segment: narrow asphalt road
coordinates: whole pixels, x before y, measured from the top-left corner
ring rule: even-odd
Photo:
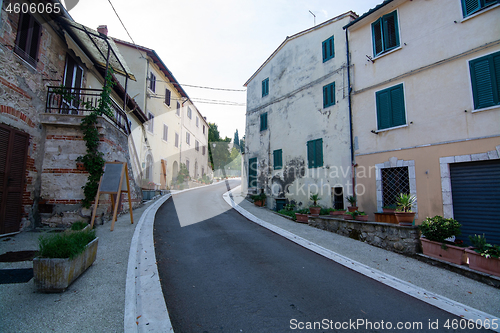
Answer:
[[[164,204],[156,214],[154,236],[157,261],[163,291],[174,331],[178,333],[199,332],[408,332],[471,332],[475,330],[454,330],[444,325],[459,322],[459,318],[377,282],[310,251],[248,220],[235,211],[230,209],[221,196],[228,188],[238,186],[239,180],[223,183],[178,194]]]

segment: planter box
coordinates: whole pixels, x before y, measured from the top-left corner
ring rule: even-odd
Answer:
[[[262,207],[264,203],[263,204],[263,200],[258,200],[254,201],[254,204],[259,207]]]
[[[399,222],[397,221],[395,213],[381,213],[377,212],[373,214],[375,215],[375,222],[389,223],[394,224],[399,224]]]
[[[353,220],[355,219],[352,215],[348,214],[343,214],[344,221],[345,220]]]
[[[295,213],[296,217],[296,221],[300,223],[306,223],[307,225],[308,221],[308,214],[305,214]]]
[[[155,190],[142,190],[143,198],[143,200],[151,200],[155,195]]]
[[[487,258],[482,256],[471,249],[464,249],[469,259],[469,268],[475,270],[479,271],[496,276],[500,276],[500,259],[494,258]]]
[[[399,225],[404,226],[412,226],[415,216],[416,213],[412,212],[396,212],[395,215]]]
[[[338,211],[331,211],[329,214],[332,216],[340,216],[344,214],[344,211],[340,210]]]
[[[355,218],[355,220],[368,222],[366,221],[368,221],[368,215],[358,215]]]
[[[467,256],[465,253],[465,248],[463,248],[456,246],[445,244],[447,248],[443,249],[440,242],[431,241],[425,238],[420,238],[422,246],[423,254],[428,256],[447,261],[457,264],[461,265],[466,264],[467,260]]]
[[[68,258],[40,258],[38,257],[33,259],[33,271],[35,284],[38,290],[44,292],[62,292],[66,290],[70,284],[80,276],[86,269],[92,265],[96,258],[98,243],[98,238],[96,237],[93,241],[89,243],[83,253],[71,260]]]

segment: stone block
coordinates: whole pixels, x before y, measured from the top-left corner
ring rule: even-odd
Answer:
[[[458,156],[455,156],[455,162],[457,163],[462,162],[466,162],[471,161],[471,155],[462,155]]]
[[[439,160],[441,165],[442,164],[446,164],[453,163],[455,162],[455,158],[454,156],[451,156],[447,157],[441,157]]]

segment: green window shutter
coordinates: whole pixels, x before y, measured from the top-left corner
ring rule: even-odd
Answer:
[[[267,112],[260,115],[260,131],[263,131],[267,129]]]
[[[405,113],[404,99],[404,95],[403,84],[397,86],[390,90],[391,97],[392,127],[406,124]]]
[[[330,106],[335,105],[335,82],[332,83],[323,87],[323,107],[325,108]]]
[[[282,169],[283,164],[282,161],[282,150],[281,149],[273,151],[274,163],[274,169]]]
[[[315,166],[314,162],[315,150],[315,146],[314,141],[308,141],[307,144],[307,149],[308,167],[310,168],[314,168]]]
[[[474,109],[480,109],[500,104],[500,52],[492,54],[469,62],[474,103]]]
[[[399,46],[399,34],[397,20],[397,11],[391,13],[384,16],[383,19],[384,46],[384,51],[390,50]]]
[[[479,0],[462,0],[462,2],[463,16],[466,17],[472,14],[477,11],[481,8],[481,1]]]
[[[322,139],[319,139],[315,141],[315,167],[322,167],[323,165],[323,152],[322,145],[323,147]]]
[[[323,62],[325,62],[326,61],[328,56],[327,49],[327,41],[323,41],[325,42],[322,42],[322,46]]]
[[[266,79],[262,81],[262,97],[267,96],[269,93],[269,78],[266,78]]]
[[[322,46],[323,62],[325,62],[329,60],[330,59],[334,58],[335,54],[334,49],[334,36],[333,36],[322,42]]]
[[[377,119],[378,127],[379,130],[392,127],[391,124],[391,120],[390,95],[390,91],[384,90],[385,91],[377,92],[376,95]]]
[[[382,25],[382,20],[380,19],[378,20],[372,24],[372,37],[373,41],[374,55],[376,56],[381,53],[382,53],[383,49]]]
[[[250,160],[249,158],[248,173],[248,187],[257,187],[257,158],[251,158]]]

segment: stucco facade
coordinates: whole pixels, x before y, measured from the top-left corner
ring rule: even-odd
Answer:
[[[388,177],[401,177],[390,174],[398,168],[406,169],[403,177],[409,184],[409,192],[417,196],[417,205],[413,208],[417,213],[416,224],[428,216],[440,215],[447,217],[455,217],[450,185],[449,171],[457,163],[498,160],[497,150],[500,144],[500,106],[497,100],[486,107],[477,105],[481,93],[474,87],[476,78],[473,68],[475,59],[486,59],[500,52],[500,26],[497,21],[500,16],[500,6],[495,4],[481,8],[472,14],[467,14],[461,0],[445,1],[409,1],[396,0],[385,2],[373,10],[365,14],[347,27],[351,60],[352,108],[357,187],[360,192],[358,206],[368,213],[381,211],[382,206],[393,201],[385,191],[390,186]],[[383,22],[382,34],[389,37],[381,41],[376,32],[380,27],[377,22]],[[393,27],[393,31],[386,31],[388,26]]]
[[[341,28],[357,17],[353,12],[349,12],[287,38],[246,83],[247,91],[247,101],[245,147],[242,184],[244,193],[256,193],[263,189],[268,197],[267,206],[273,208],[284,203],[294,203],[297,208],[307,208],[311,203],[309,199],[310,194],[318,193],[321,199],[319,204],[325,207],[331,207],[334,203],[334,188],[340,189],[337,206],[343,206],[347,195],[352,195],[350,135],[349,124],[347,63],[345,33]],[[248,164],[256,162],[258,167],[254,168]]]
[[[208,173],[208,152],[206,147],[208,139],[208,127],[207,122],[190,100],[187,94],[154,50],[115,39],[120,50],[132,70],[136,73],[137,82],[129,82],[128,87],[129,93],[143,110],[149,121],[143,125],[131,117],[132,127],[132,137],[130,150],[135,149],[138,153],[139,161],[134,168],[134,175],[140,182],[143,188],[156,189],[165,189],[175,183],[182,162],[188,166],[190,177],[201,177],[201,171]]]

